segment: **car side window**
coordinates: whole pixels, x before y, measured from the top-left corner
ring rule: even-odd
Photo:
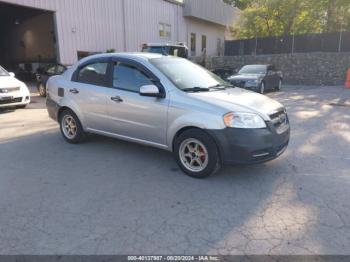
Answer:
[[[107,75],[108,62],[99,62],[95,63],[89,64],[80,69],[77,76],[77,82],[94,85],[103,86],[108,86],[108,73]]]
[[[116,88],[133,92],[139,92],[141,86],[148,85],[152,85],[153,83],[152,82],[146,74],[135,67],[133,66],[122,63],[119,63],[114,66],[113,75],[113,87]]]

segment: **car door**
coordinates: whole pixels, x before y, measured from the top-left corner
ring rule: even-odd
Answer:
[[[269,83],[269,89],[273,89],[278,86],[278,84],[279,78],[278,73],[276,69],[273,65],[271,65],[268,67]]]
[[[107,122],[108,118],[107,113],[107,89],[109,89],[111,84],[110,69],[110,64],[108,59],[96,59],[85,63],[78,68],[73,75],[71,84],[70,85],[65,92],[67,95],[70,101],[79,111],[85,128],[94,131],[105,131],[107,128]]]
[[[107,104],[109,119],[109,132],[127,139],[137,140],[141,142],[151,143],[155,145],[162,146],[166,146],[167,119],[167,115],[169,103],[168,97],[161,98],[157,97],[149,97],[141,96],[139,92],[141,86],[148,85],[156,85],[164,95],[166,90],[161,85],[154,74],[144,66],[134,61],[122,59],[113,61],[113,79],[112,88],[108,90],[108,98]]]

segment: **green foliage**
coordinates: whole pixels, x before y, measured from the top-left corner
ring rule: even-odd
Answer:
[[[227,0],[225,1],[240,8],[242,12],[240,21],[234,26],[234,30],[236,38],[248,38],[274,36],[289,34],[319,33],[328,32],[338,32],[342,30],[350,30],[350,0]]]
[[[224,0],[225,3],[233,6],[237,7],[242,10],[246,9],[253,1],[254,0]]]
[[[116,52],[116,50],[112,48],[108,49],[107,48],[106,53],[112,53]]]

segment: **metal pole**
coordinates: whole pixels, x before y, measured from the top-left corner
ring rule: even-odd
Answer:
[[[258,39],[258,38],[256,34],[255,48],[255,55],[257,55],[257,51]]]
[[[341,52],[342,42],[343,28],[343,23],[341,23],[341,29],[340,33],[339,40],[338,52]]]
[[[295,40],[295,36],[293,33],[292,38],[292,54],[294,54],[294,50]]]

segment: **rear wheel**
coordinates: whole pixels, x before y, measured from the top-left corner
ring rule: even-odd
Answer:
[[[186,131],[185,131],[175,140],[174,147],[174,153],[178,164],[183,171],[188,175],[192,177],[199,178],[203,178],[215,173],[219,170],[221,166],[221,162],[218,150],[215,142],[210,135],[199,129],[191,129]]]
[[[282,79],[280,79],[277,87],[276,90],[280,91],[282,88]]]
[[[68,109],[63,111],[60,115],[60,129],[63,136],[67,142],[74,144],[76,144],[82,141],[85,135],[81,124],[80,121],[73,111],[72,111]]]
[[[259,92],[260,94],[264,94],[265,92],[265,82],[262,82],[260,86]]]
[[[46,97],[46,88],[44,84],[43,83],[39,83],[38,86],[38,91],[40,96],[42,97]]]

